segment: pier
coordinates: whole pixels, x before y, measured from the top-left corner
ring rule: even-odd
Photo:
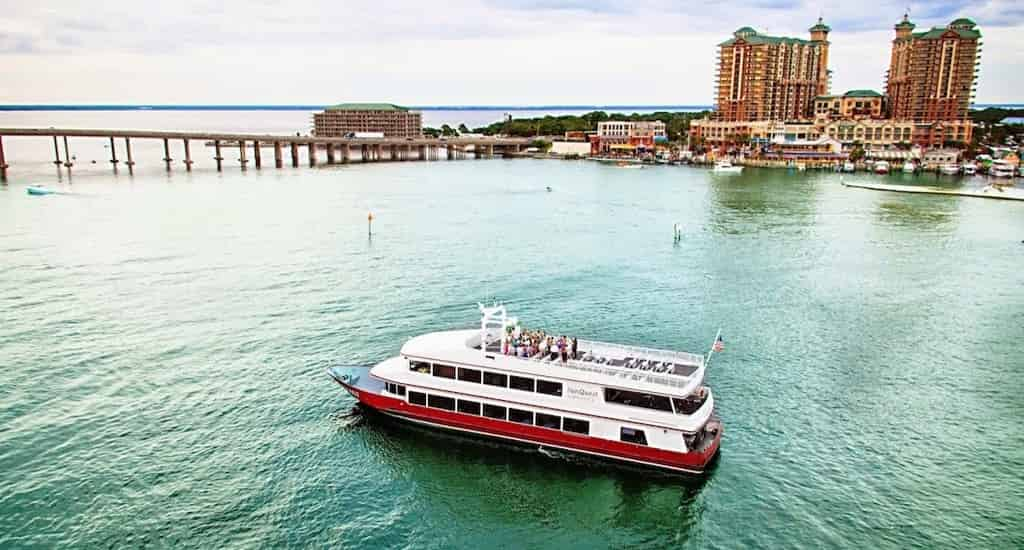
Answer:
[[[180,143],[183,164],[186,171],[191,171],[196,160],[192,156],[191,142],[203,143],[213,148],[213,160],[218,172],[223,170],[225,158],[222,154],[222,147],[238,147],[239,153],[238,163],[241,170],[246,170],[250,161],[247,152],[252,151],[252,162],[255,169],[262,169],[262,148],[272,149],[275,169],[284,168],[284,148],[289,148],[291,167],[298,167],[300,147],[307,147],[309,166],[318,165],[318,150],[324,149],[327,165],[353,163],[357,152],[359,162],[369,163],[388,161],[400,162],[414,160],[459,160],[473,158],[487,158],[515,154],[528,145],[530,139],[501,137],[403,138],[352,138],[261,134],[105,129],[15,128],[0,128],[0,180],[6,181],[9,165],[4,154],[3,144],[4,138],[21,137],[52,138],[54,149],[54,164],[71,170],[74,164],[69,138],[88,138],[109,140],[110,162],[115,172],[120,161],[117,157],[116,140],[124,139],[125,164],[131,174],[136,164],[131,147],[132,140],[162,140],[163,150],[163,162],[167,171],[171,171],[176,162],[172,155],[172,144]],[[61,142],[64,156],[61,160]]]

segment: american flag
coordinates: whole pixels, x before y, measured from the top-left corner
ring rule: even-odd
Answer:
[[[724,351],[724,342],[720,334],[719,334],[716,340],[713,345],[713,352],[720,352]]]

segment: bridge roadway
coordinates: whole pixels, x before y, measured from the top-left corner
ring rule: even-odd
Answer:
[[[185,168],[190,171],[193,163],[190,141],[206,142],[214,147],[217,170],[222,170],[222,147],[238,147],[240,167],[244,170],[248,163],[247,150],[251,148],[255,167],[262,168],[261,148],[273,146],[275,168],[283,167],[283,146],[290,148],[292,166],[299,166],[298,148],[302,146],[308,149],[309,166],[316,166],[318,149],[326,149],[327,164],[334,164],[339,160],[336,154],[340,154],[340,163],[351,162],[355,151],[362,162],[418,160],[436,160],[440,158],[442,148],[448,160],[468,158],[468,147],[472,146],[474,159],[520,151],[531,140],[524,138],[492,137],[412,138],[356,138],[217,132],[160,131],[119,129],[23,128],[0,128],[0,178],[6,180],[8,165],[3,152],[3,137],[52,137],[56,165],[62,165],[70,170],[73,165],[68,137],[110,139],[111,162],[115,170],[119,161],[114,139],[124,139],[125,163],[131,172],[135,164],[131,148],[131,139],[163,140],[166,169],[171,171],[170,141],[182,141]],[[63,141],[64,159],[61,159],[59,141]]]

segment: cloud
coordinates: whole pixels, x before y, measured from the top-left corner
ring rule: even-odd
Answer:
[[[836,88],[881,88],[893,30],[907,6],[904,1],[830,4],[793,0],[738,0],[726,3],[716,1],[622,0],[450,0],[444,6],[406,0],[350,3],[312,0],[295,6],[262,0],[223,0],[213,3],[190,0],[142,4],[120,0],[84,4],[65,0],[42,3],[10,2],[5,8],[5,30],[0,32],[0,64],[18,76],[19,87],[0,87],[0,101],[40,102],[53,85],[50,68],[58,57],[68,83],[58,89],[95,100],[124,101],[128,94],[142,101],[163,93],[179,102],[321,102],[353,97],[423,103],[708,103],[711,99],[715,45],[747,24],[764,33],[805,37],[820,14],[833,29],[831,61]],[[1023,6],[1003,0],[945,1],[910,3],[911,18],[922,28],[945,24],[960,15],[973,18],[986,36],[985,65],[987,69],[979,90],[981,99],[1002,100],[1024,88]],[[117,82],[103,76],[127,69],[140,76]]]

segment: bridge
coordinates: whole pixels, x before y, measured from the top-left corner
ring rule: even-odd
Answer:
[[[193,141],[214,147],[214,159],[218,171],[223,170],[223,148],[237,148],[239,153],[238,163],[243,171],[248,167],[250,150],[255,168],[262,168],[262,149],[272,147],[274,166],[281,169],[284,165],[284,148],[289,148],[291,166],[299,167],[299,150],[301,146],[308,150],[307,160],[310,166],[318,165],[318,150],[325,150],[327,164],[354,162],[357,154],[361,162],[425,160],[481,158],[516,154],[531,141],[525,138],[491,137],[470,137],[358,138],[211,132],[160,131],[113,129],[10,128],[0,128],[0,179],[6,181],[9,165],[4,155],[3,137],[39,137],[52,138],[54,151],[54,164],[69,169],[74,165],[68,138],[89,138],[110,139],[111,163],[116,171],[118,163],[116,141],[123,139],[126,165],[131,173],[135,164],[131,147],[132,139],[163,140],[164,158],[162,158],[168,172],[172,169],[171,142],[181,142],[184,168],[190,172],[195,161],[190,147]],[[61,143],[64,155],[61,159]]]

